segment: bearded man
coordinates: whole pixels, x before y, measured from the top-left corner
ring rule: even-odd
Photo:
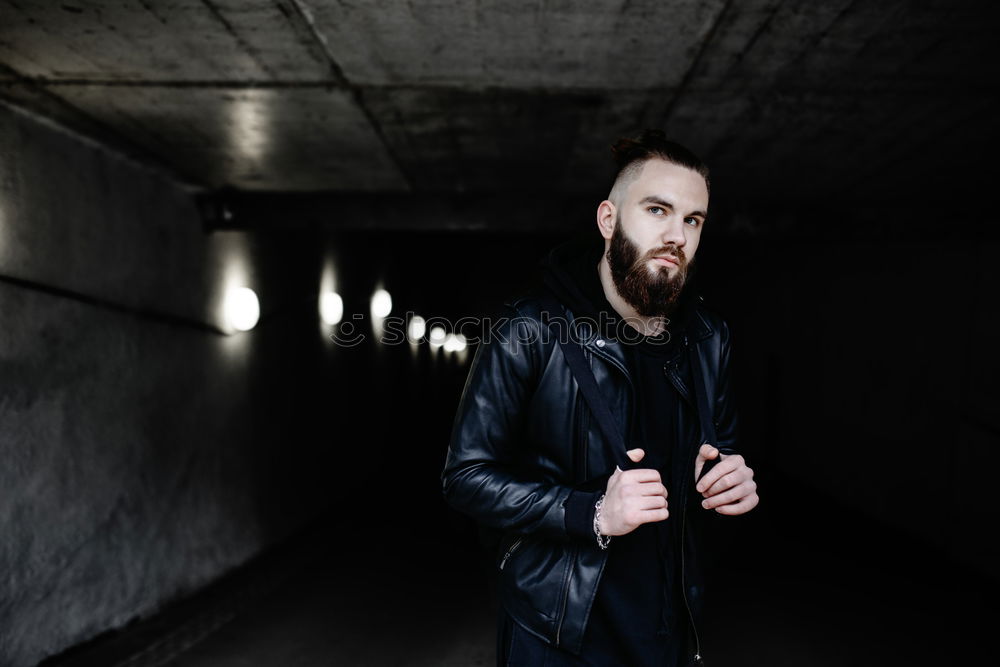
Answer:
[[[497,665],[670,666],[702,663],[697,624],[702,595],[693,525],[698,514],[739,515],[759,503],[752,471],[735,449],[736,419],[730,380],[731,337],[726,323],[708,310],[690,288],[688,277],[708,214],[708,168],[690,150],[649,129],[637,139],[621,139],[612,147],[618,169],[609,197],[598,205],[596,223],[604,243],[560,245],[543,261],[544,283],[537,291],[506,304],[507,312],[477,349],[456,417],[442,478],[445,500],[495,533],[499,601]]]

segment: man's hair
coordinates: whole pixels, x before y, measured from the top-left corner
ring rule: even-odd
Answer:
[[[646,160],[657,158],[693,170],[702,176],[709,188],[709,168],[693,151],[678,143],[667,139],[662,130],[646,129],[636,138],[619,138],[611,148],[613,157],[617,166],[609,198],[617,203],[630,182],[637,176]]]

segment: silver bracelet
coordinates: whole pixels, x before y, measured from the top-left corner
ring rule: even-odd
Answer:
[[[603,493],[596,503],[593,523],[593,527],[597,540],[598,546],[602,549],[607,549],[610,541],[610,536],[602,535],[599,528],[599,521],[604,498],[604,494]]]

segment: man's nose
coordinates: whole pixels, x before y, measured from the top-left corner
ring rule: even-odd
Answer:
[[[673,244],[679,247],[683,247],[686,242],[686,237],[683,218],[679,216],[672,217],[663,228],[661,235],[661,241],[664,245]]]

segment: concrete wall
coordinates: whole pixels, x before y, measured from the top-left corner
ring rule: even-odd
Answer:
[[[319,258],[294,243],[252,238],[238,233],[204,233],[189,194],[166,179],[10,107],[0,106],[0,499],[0,664],[13,667],[31,664],[195,590],[288,534],[317,512],[329,496],[322,457],[330,437],[315,427],[332,393],[323,379],[334,361],[317,329],[314,302],[303,304],[300,295],[319,286]],[[247,334],[222,336],[221,302],[226,286],[238,283],[255,288],[265,312],[257,329]]]

